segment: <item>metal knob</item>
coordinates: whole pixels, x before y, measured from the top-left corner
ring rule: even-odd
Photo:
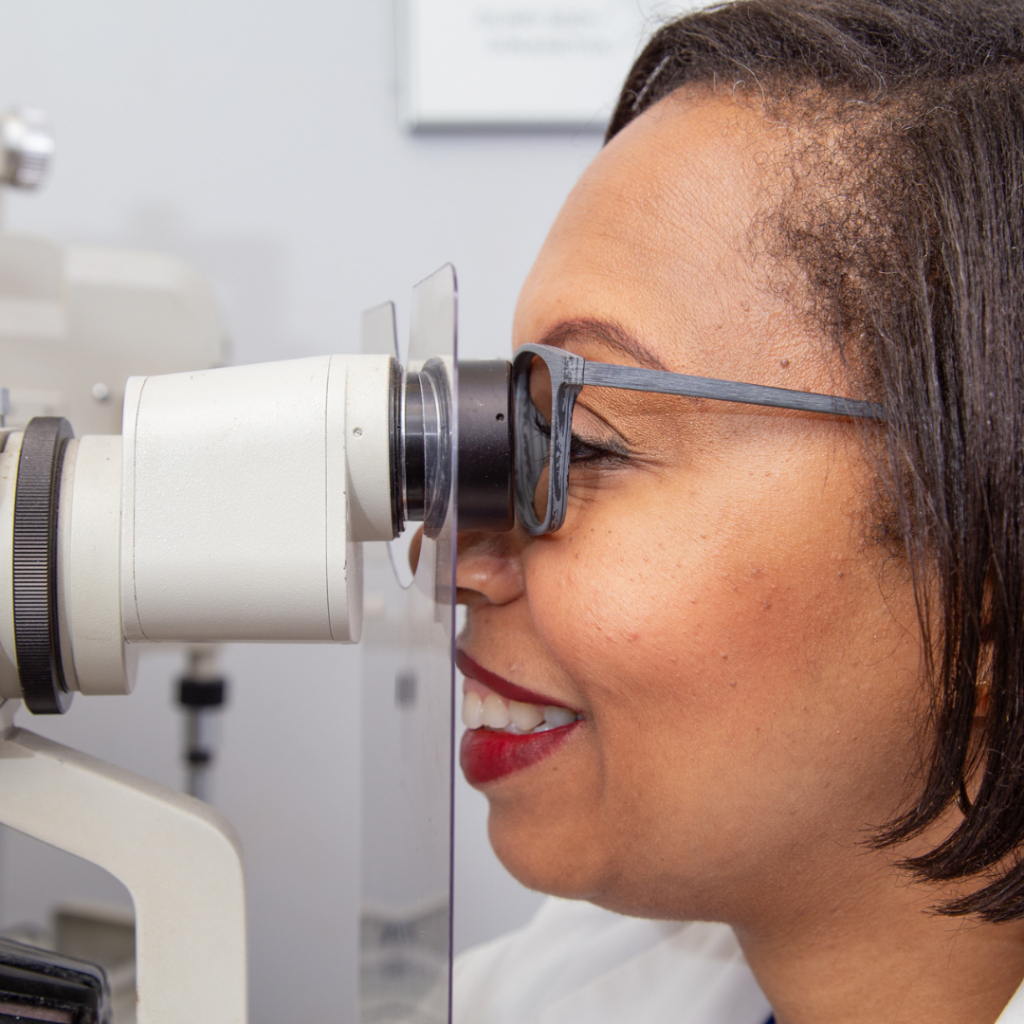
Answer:
[[[28,108],[17,108],[0,115],[0,183],[24,189],[35,189],[40,185],[48,170],[55,148],[55,142],[46,117],[41,111]]]

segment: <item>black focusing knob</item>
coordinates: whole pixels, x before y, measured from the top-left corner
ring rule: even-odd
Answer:
[[[506,360],[459,361],[458,480],[458,530],[507,531],[514,526],[513,412],[511,364]]]
[[[72,696],[65,681],[60,652],[57,581],[57,538],[58,504],[63,458],[67,442],[74,436],[68,420],[56,417],[35,417],[25,427],[19,458],[13,520],[13,599],[15,650],[21,689],[26,706],[35,714],[62,714],[71,703]]]

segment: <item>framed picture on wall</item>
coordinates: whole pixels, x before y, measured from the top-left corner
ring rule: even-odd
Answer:
[[[398,0],[400,120],[410,130],[522,128],[602,130],[608,121],[621,83],[647,35],[661,16],[668,13],[640,0]],[[673,11],[695,4],[673,4]]]

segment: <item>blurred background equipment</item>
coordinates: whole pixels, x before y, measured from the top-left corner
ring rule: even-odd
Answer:
[[[0,184],[28,190],[38,188],[48,172],[55,145],[46,116],[43,112],[29,108],[15,108],[0,114]]]
[[[0,233],[0,373],[9,384],[2,389],[4,426],[23,429],[34,416],[72,417],[87,431],[98,435],[119,433],[125,382],[130,375],[148,370],[199,369],[223,362],[224,338],[213,298],[199,276],[180,260],[145,251],[63,246],[45,239]],[[0,1010],[26,1020],[66,1021],[70,1024],[132,1024],[136,1015],[135,914],[117,904],[54,903],[45,924],[36,919],[8,925],[0,942]],[[34,190],[44,181],[55,146],[44,115],[37,110],[16,109],[0,115],[0,185]],[[223,704],[224,682],[211,680],[216,650],[198,647],[188,651],[191,701],[185,712],[189,742],[184,756],[190,790],[208,791],[208,777],[214,751],[208,713],[214,688]],[[43,773],[5,771],[0,787],[6,790],[0,817],[31,830],[33,815],[24,810],[34,802],[44,812],[60,783],[45,774],[45,743],[31,763],[43,766]],[[104,804],[105,777],[90,766],[59,754],[57,760],[72,772],[81,768],[80,811],[100,822],[108,806],[89,808],[90,785],[93,803]],[[96,834],[70,818],[66,826],[84,840],[79,851],[87,855]],[[19,746],[10,729],[12,702],[7,702],[3,744],[8,754]],[[159,813],[152,820],[153,832],[160,833]]]
[[[228,695],[228,682],[221,672],[219,664],[219,650],[216,645],[196,645],[188,649],[188,672],[177,681],[177,700],[184,717],[184,733],[183,756],[186,773],[186,790],[190,795],[206,801],[211,799],[211,778],[219,739],[220,713],[225,706]]]

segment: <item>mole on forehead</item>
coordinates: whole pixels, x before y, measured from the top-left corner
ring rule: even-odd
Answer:
[[[571,342],[589,342],[603,344],[619,355],[625,356],[639,365],[650,369],[667,370],[667,366],[635,337],[619,325],[611,321],[596,319],[583,318],[559,322],[545,333],[538,343],[555,347],[564,347]]]

